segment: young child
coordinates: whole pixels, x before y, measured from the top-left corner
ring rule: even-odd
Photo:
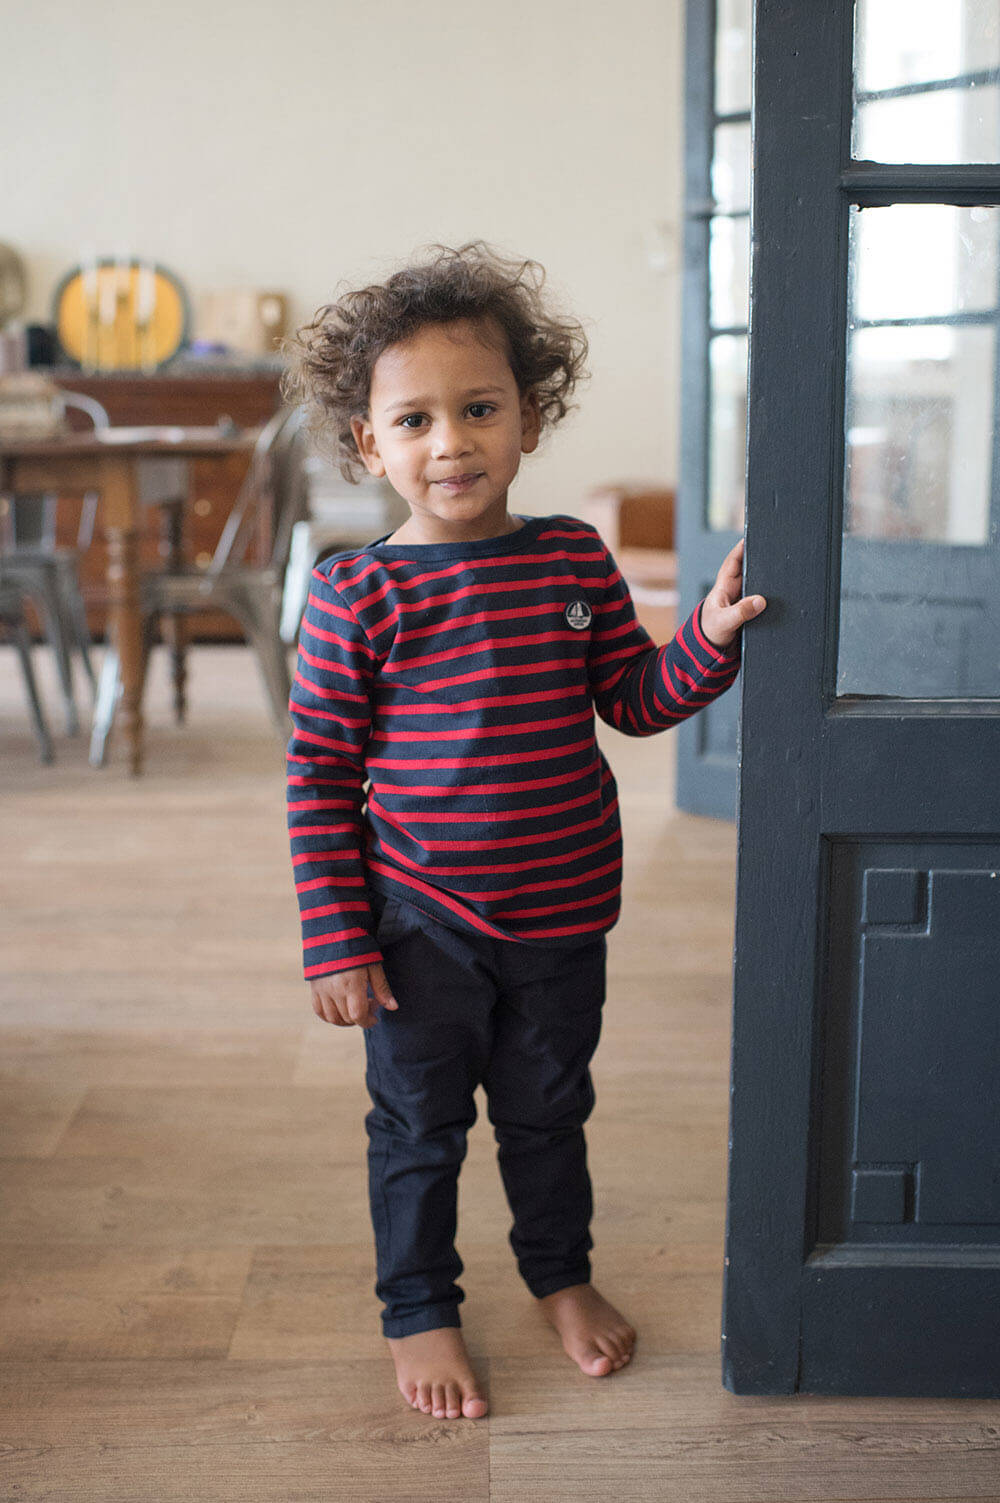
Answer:
[[[627,587],[595,528],[568,515],[522,516],[508,512],[508,488],[545,428],[562,418],[588,349],[581,327],[546,308],[538,263],[505,261],[480,241],[438,254],[325,307],[292,343],[286,386],[336,438],[345,477],[387,476],[411,515],[393,534],[325,560],[315,571],[301,630],[288,753],[290,834],[313,1010],[329,1023],[365,1029],[369,1184],[382,1315],[400,1390],[411,1406],[440,1418],[481,1417],[488,1407],[460,1334],[461,1260],[455,1250],[457,1179],[482,1082],[513,1222],[510,1241],[527,1287],[583,1372],[602,1377],[628,1362],[637,1333],[590,1282],[592,1200],[583,1125],[595,1104],[589,1065],[600,1036],[607,933],[619,915],[621,840],[615,780],[594,739],[594,713],[627,735],[664,731],[711,702],[739,671],[738,629],[765,607],[762,597],[741,598],[741,544],[725,558],[712,591],[661,649],[637,622]]]

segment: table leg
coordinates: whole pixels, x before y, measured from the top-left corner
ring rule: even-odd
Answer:
[[[107,553],[107,581],[109,593],[109,627],[118,651],[123,691],[119,710],[121,726],[125,736],[131,772],[136,775],[142,771],[143,743],[142,689],[143,679],[142,622],[140,604],[139,535],[139,511],[136,478],[132,463],[110,455],[103,463],[102,496]]]
[[[186,713],[186,649],[187,643],[186,622],[182,612],[165,612],[161,623],[164,636],[170,648],[171,656],[175,719],[178,724],[184,723]],[[168,573],[181,574],[184,568],[184,496],[163,504],[166,562]],[[185,489],[188,483],[188,477],[185,471]]]

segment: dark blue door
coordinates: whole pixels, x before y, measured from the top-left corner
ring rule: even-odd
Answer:
[[[901,10],[892,0],[756,0],[754,162],[746,587],[767,595],[769,608],[744,641],[729,1181],[723,1321],[723,1379],[733,1392],[1000,1396],[1000,640],[1000,542],[997,465],[997,293],[1000,249],[1000,14],[981,0]]]

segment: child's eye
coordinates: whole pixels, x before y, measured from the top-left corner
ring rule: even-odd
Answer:
[[[477,402],[470,405],[469,410],[475,416],[486,415],[494,410],[493,404],[486,402]],[[475,412],[474,409],[480,409],[480,412]]]
[[[420,414],[407,414],[401,421],[400,426],[411,428],[411,423],[418,424],[424,420]]]

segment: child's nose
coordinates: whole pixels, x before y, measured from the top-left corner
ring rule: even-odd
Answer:
[[[465,426],[457,420],[442,420],[436,427],[434,437],[433,449],[436,456],[445,458],[469,452],[472,446]]]

